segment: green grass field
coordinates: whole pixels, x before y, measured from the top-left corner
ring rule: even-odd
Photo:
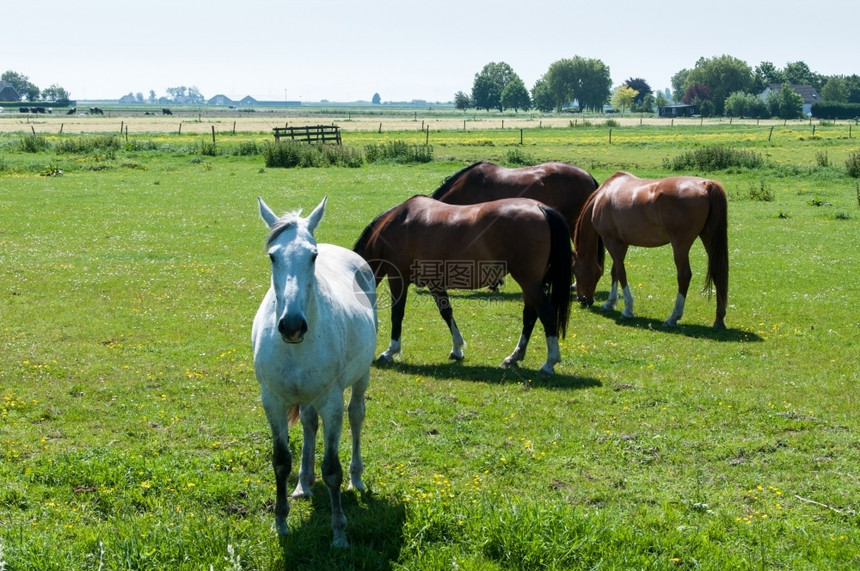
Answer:
[[[371,164],[356,168],[265,169],[260,155],[233,152],[272,138],[263,132],[221,136],[213,154],[200,136],[141,134],[110,150],[76,143],[87,136],[47,135],[34,152],[24,152],[26,133],[0,136],[0,570],[76,569],[854,569],[860,566],[860,427],[857,347],[860,340],[860,185],[846,174],[846,162],[860,147],[847,125],[778,126],[620,127],[591,126],[525,130],[505,130],[429,133],[436,160],[423,165]],[[416,193],[430,193],[447,176],[476,159],[564,160],[588,169],[600,181],[621,168],[646,177],[670,176],[663,161],[710,144],[760,152],[765,167],[691,173],[721,180],[729,195],[730,287],[726,331],[713,332],[714,298],[692,293],[678,329],[662,328],[675,300],[675,275],[670,249],[632,249],[626,261],[638,317],[574,307],[555,378],[537,376],[546,349],[538,327],[521,370],[499,369],[519,336],[521,307],[516,284],[509,280],[500,294],[455,292],[454,311],[467,342],[465,362],[449,363],[450,337],[429,294],[412,289],[404,323],[402,359],[393,366],[372,368],[363,441],[367,494],[344,493],[350,550],[332,550],[328,493],[319,481],[312,501],[293,504],[289,538],[281,545],[273,530],[274,479],[270,462],[270,438],[251,364],[250,323],[270,280],[257,195],[278,211],[313,208],[324,195],[330,199],[316,238],[349,247],[374,215]],[[424,132],[346,132],[343,143],[358,148],[396,139],[423,145]],[[693,293],[703,283],[705,255],[699,243],[693,249]],[[389,312],[381,309],[378,348],[388,344]],[[598,301],[605,299],[609,285],[606,275],[598,286]],[[297,455],[301,430],[293,430],[290,441]]]

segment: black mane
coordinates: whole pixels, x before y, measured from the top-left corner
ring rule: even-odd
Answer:
[[[488,163],[488,161],[483,161],[483,160],[472,164],[464,168],[445,179],[440,187],[430,195],[430,197],[437,200],[441,199],[444,195],[458,179],[472,169],[476,168],[480,165]]]

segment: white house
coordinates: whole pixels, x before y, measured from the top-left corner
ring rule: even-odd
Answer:
[[[802,112],[804,116],[811,116],[811,107],[814,102],[822,100],[815,89],[810,85],[792,84],[790,86],[792,90],[803,98]],[[759,96],[766,101],[770,94],[774,92],[779,93],[782,88],[782,84],[778,83],[770,83]]]

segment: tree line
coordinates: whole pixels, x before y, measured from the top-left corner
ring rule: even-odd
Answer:
[[[510,65],[504,62],[489,62],[475,75],[471,92],[458,91],[454,96],[455,108],[463,110],[470,109],[527,111],[533,108],[544,113],[566,109],[600,111],[608,104],[621,111],[649,112],[672,103],[693,104],[701,116],[771,117],[794,118],[801,116],[803,98],[793,90],[792,85],[809,85],[818,92],[822,100],[837,103],[860,104],[860,75],[825,76],[814,72],[802,61],[789,63],[782,69],[769,62],[763,62],[754,68],[738,58],[724,55],[710,58],[700,58],[692,68],[679,70],[671,79],[672,88],[655,93],[644,78],[629,78],[613,91],[608,66],[600,60],[577,57],[555,61],[529,91]],[[773,84],[778,84],[767,99],[761,99],[760,94]]]
[[[50,102],[61,106],[68,105],[71,99],[71,93],[55,83],[47,88],[41,89],[30,81],[28,76],[18,72],[9,70],[0,75],[0,81],[7,83],[13,87],[21,100],[32,102]],[[206,99],[197,87],[178,86],[166,88],[166,96],[156,97],[155,90],[150,90],[148,98],[141,93],[134,94],[132,92],[120,99],[123,103],[165,103],[198,104],[203,103]]]

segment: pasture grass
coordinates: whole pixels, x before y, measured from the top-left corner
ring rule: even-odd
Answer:
[[[4,167],[0,172],[0,332],[0,566],[9,569],[766,569],[852,569],[860,565],[858,397],[858,205],[855,181],[842,165],[859,146],[837,127],[819,127],[813,136],[801,127],[612,128],[599,125],[560,129],[518,131],[430,132],[436,160],[419,165],[371,164],[356,168],[265,169],[261,155],[230,151],[264,143],[261,134],[238,134],[207,156],[198,136],[150,135],[107,152],[100,145],[69,141],[48,135],[32,151],[15,136],[0,136]],[[726,331],[713,331],[714,299],[691,292],[680,327],[669,331],[661,326],[674,304],[675,278],[670,249],[630,249],[627,265],[638,317],[575,307],[554,378],[537,376],[546,349],[538,327],[521,370],[498,369],[518,338],[521,308],[517,285],[509,280],[500,293],[454,292],[454,312],[467,342],[465,362],[447,362],[451,339],[426,291],[410,290],[400,362],[372,369],[363,442],[368,494],[344,493],[350,550],[332,550],[328,494],[320,481],[312,501],[292,504],[289,539],[279,544],[272,527],[274,497],[270,438],[251,364],[250,323],[270,280],[255,197],[262,196],[277,211],[313,208],[324,195],[330,199],[317,239],[349,247],[374,215],[416,193],[430,193],[447,176],[474,160],[524,156],[580,164],[602,181],[618,168],[644,176],[670,176],[663,162],[695,148],[724,144],[764,155],[764,166],[707,173],[729,191],[731,271]],[[344,143],[358,148],[398,141],[423,146],[425,133],[344,133]],[[693,249],[694,292],[703,279],[705,256],[699,243]],[[390,329],[388,309],[381,308],[378,348],[386,348]],[[598,285],[598,304],[606,298],[606,276]],[[290,445],[299,452],[300,430],[292,431]],[[340,458],[348,463],[347,429]]]

